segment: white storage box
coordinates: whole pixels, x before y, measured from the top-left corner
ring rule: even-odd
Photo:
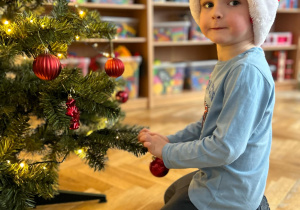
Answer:
[[[217,62],[217,60],[207,60],[203,61],[199,61],[189,62],[187,67],[185,80],[187,88],[193,90],[205,90],[208,82],[209,80],[210,75],[214,68]]]
[[[191,24],[190,21],[172,21],[168,22],[164,22],[154,23],[154,41],[183,41],[188,40],[188,38],[189,28]]]
[[[137,98],[139,93],[139,81],[140,69],[140,65],[142,61],[142,57],[140,56],[131,56],[127,57],[116,57],[119,59],[124,63],[124,72],[120,78],[124,79],[126,83],[124,89],[126,91],[129,93],[129,98]],[[97,58],[97,61],[100,65],[100,69],[104,71],[104,67],[106,62],[108,58],[104,57],[99,57],[101,58]]]
[[[105,16],[101,17],[101,20],[105,22],[109,22],[115,25],[117,30],[117,32],[116,37],[119,38],[136,37],[137,33],[138,20],[134,18],[126,17],[118,17]]]
[[[154,65],[153,74],[153,93],[156,95],[162,95],[172,93],[178,93],[182,92],[184,79],[184,74],[186,66],[186,63],[179,63],[163,62],[159,65]]]

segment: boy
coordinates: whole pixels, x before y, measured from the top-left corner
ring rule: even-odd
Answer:
[[[264,193],[268,171],[272,134],[271,124],[274,104],[274,84],[268,64],[265,58],[263,50],[259,47],[264,41],[274,21],[279,0],[190,0],[190,9],[195,20],[199,25],[203,34],[217,45],[218,61],[210,77],[205,96],[205,113],[200,121],[189,125],[183,130],[173,135],[163,136],[144,129],[140,132],[138,138],[151,154],[163,159],[166,168],[200,168],[195,172],[187,175],[173,183],[166,192],[164,210],[182,210],[186,209],[217,210],[244,210],[269,209]]]

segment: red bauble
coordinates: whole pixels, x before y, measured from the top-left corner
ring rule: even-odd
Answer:
[[[124,71],[124,65],[122,61],[120,59],[116,58],[110,58],[106,61],[105,66],[105,72],[106,72],[108,76],[116,78],[122,75]]]
[[[154,176],[158,177],[162,177],[166,175],[169,171],[169,169],[165,167],[165,166],[162,159],[155,157],[153,157],[153,161],[150,164],[150,171]]]
[[[61,65],[60,61],[56,56],[46,53],[47,54],[42,54],[36,57],[33,62],[33,70],[36,76],[41,79],[44,80],[52,80],[56,78],[60,73],[62,68]]]
[[[116,98],[120,103],[125,103],[128,99],[129,96],[127,92],[125,91],[119,91],[118,93],[117,91]]]

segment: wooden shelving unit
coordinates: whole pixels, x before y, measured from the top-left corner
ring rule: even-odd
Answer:
[[[117,39],[113,40],[115,47],[119,45],[124,45],[133,52],[139,52],[143,58],[141,69],[140,88],[140,94],[139,98],[129,100],[121,106],[126,110],[130,109],[149,108],[160,106],[165,106],[177,103],[190,102],[201,99],[205,93],[202,92],[184,91],[184,93],[160,96],[154,96],[152,91],[153,71],[153,64],[155,59],[174,62],[200,60],[213,59],[217,58],[215,46],[211,41],[193,41],[171,42],[157,42],[153,41],[153,24],[157,21],[167,21],[169,16],[175,15],[190,14],[189,7],[189,3],[167,2],[154,2],[151,0],[136,0],[134,5],[99,4],[91,3],[78,4],[78,5],[71,3],[70,6],[76,6],[85,7],[91,9],[97,9],[102,16],[133,17],[139,19],[138,32],[137,37],[125,39]],[[263,48],[266,53],[279,50],[284,50],[288,51],[288,57],[295,61],[293,66],[294,72],[294,79],[281,82],[276,82],[276,90],[291,89],[298,87],[298,75],[300,71],[300,26],[300,9],[282,9],[278,10],[277,17],[274,26],[274,31],[291,31],[293,34],[293,44],[290,46],[265,46]],[[93,43],[101,43],[98,45],[108,45],[107,40],[99,39],[88,39],[79,41],[70,47],[72,51],[78,51],[80,56],[90,56],[94,53],[91,47],[87,47]]]

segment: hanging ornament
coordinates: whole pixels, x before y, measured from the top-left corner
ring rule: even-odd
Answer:
[[[122,61],[120,59],[116,58],[110,58],[106,61],[105,66],[105,72],[106,72],[108,76],[116,78],[122,75],[124,71],[124,65]]]
[[[107,75],[111,77],[116,78],[122,75],[124,71],[124,65],[122,61],[120,59],[116,58],[115,57],[113,50],[113,43],[111,39],[109,39],[110,45],[110,58],[106,62],[104,68]]]
[[[72,130],[75,130],[79,128],[80,125],[79,120],[80,116],[80,112],[79,111],[77,106],[76,108],[75,102],[76,104],[75,98],[74,100],[70,94],[66,103],[67,109],[66,115],[72,117],[70,121],[70,127],[68,127]]]
[[[169,171],[169,169],[165,167],[165,166],[162,159],[158,158],[154,156],[152,158],[152,162],[150,164],[149,169],[150,167],[150,171],[154,176],[158,177],[162,177],[166,175]]]
[[[129,95],[128,97],[128,92],[124,91],[118,91],[116,95],[116,99],[121,103],[125,103],[128,99]]]
[[[47,50],[45,54],[41,54],[34,59],[33,64],[33,70],[36,76],[41,79],[44,80],[54,80],[60,73],[62,68],[61,65],[60,61],[57,57],[53,55],[48,53],[48,51]]]

